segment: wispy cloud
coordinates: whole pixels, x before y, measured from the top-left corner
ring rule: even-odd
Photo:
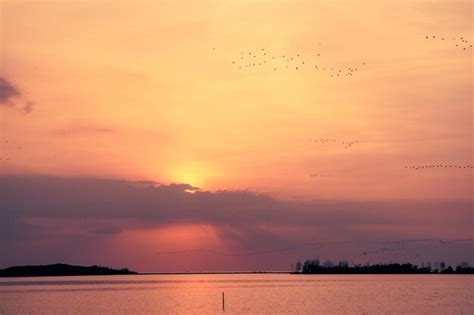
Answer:
[[[27,114],[32,112],[35,103],[31,101],[23,101],[21,98],[22,94],[18,87],[6,79],[0,76],[0,106],[3,106],[17,109]]]
[[[88,134],[86,135],[95,134],[112,134],[116,132],[114,129],[103,127],[93,125],[85,124],[79,123],[81,124],[75,124],[77,125],[72,124],[69,126],[52,130],[52,133],[59,136],[68,136],[79,135]]]

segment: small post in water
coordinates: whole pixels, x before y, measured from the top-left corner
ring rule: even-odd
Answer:
[[[222,292],[222,310],[225,311],[225,305],[224,292]]]

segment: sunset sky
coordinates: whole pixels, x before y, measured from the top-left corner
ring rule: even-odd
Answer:
[[[125,266],[141,271],[282,270],[297,260],[317,256],[323,259],[347,258],[352,261],[464,259],[473,261],[473,142],[472,81],[473,35],[472,2],[455,0],[241,1],[22,1],[0,0],[0,266],[60,262]],[[368,255],[367,243],[376,240],[420,240],[396,253]],[[452,165],[416,170],[405,166]],[[447,245],[432,240],[465,240]],[[325,241],[326,247],[305,244]],[[339,246],[333,242],[358,242]],[[347,149],[342,143],[355,142]],[[318,139],[337,140],[322,143]]]

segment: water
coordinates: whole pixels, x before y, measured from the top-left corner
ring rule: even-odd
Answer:
[[[225,313],[310,314],[329,314],[334,313],[357,314],[473,314],[474,288],[474,276],[451,275],[305,275],[262,274],[258,275],[146,275],[112,276],[57,277],[0,279],[0,314],[137,314],[146,313],[165,314],[222,313],[221,293],[225,291]]]

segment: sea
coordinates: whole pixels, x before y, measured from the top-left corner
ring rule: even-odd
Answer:
[[[0,314],[439,314],[474,314],[473,306],[474,298],[474,276],[470,275],[308,275],[274,274],[185,274],[183,275],[140,275],[94,276],[16,278],[0,278]]]

